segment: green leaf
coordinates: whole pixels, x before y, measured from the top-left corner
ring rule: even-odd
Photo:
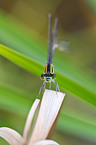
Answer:
[[[70,115],[62,113],[59,120],[57,128],[59,129],[57,130],[61,130],[59,131],[70,133],[74,135],[79,137],[80,139],[80,137],[84,139],[85,138],[90,140],[91,139],[92,141],[96,141],[96,124],[94,124],[87,122],[87,119],[86,122],[84,120],[76,118],[71,116],[72,114]],[[82,118],[81,115],[80,118]]]
[[[29,58],[24,56],[24,55],[21,54],[13,50],[8,48],[9,47],[5,47],[5,46],[0,44],[0,54],[13,62],[23,68],[39,76],[39,74],[38,72],[40,72],[40,69],[42,73],[43,66]]]
[[[27,97],[29,96],[25,97],[27,96],[25,95],[21,92],[18,90],[14,89],[14,86],[12,90],[12,87],[8,87],[8,84],[7,86],[3,85],[0,84],[0,108],[1,108],[8,111],[20,114],[25,115],[26,111],[28,111],[30,108],[30,106],[34,100],[34,98],[28,99]]]
[[[28,58],[25,56],[21,54],[6,47],[2,45],[0,45],[0,51],[1,55],[5,57],[21,67],[33,73],[34,74],[39,76],[42,72],[43,68],[43,66],[29,58]],[[95,105],[96,107],[96,96],[95,92],[89,91],[91,90],[86,89],[86,85],[85,87],[73,81],[69,78],[66,77],[59,72],[59,73],[57,73],[58,78],[57,80],[59,83],[60,87],[61,87],[67,91],[75,95],[80,97],[85,100],[91,104]]]

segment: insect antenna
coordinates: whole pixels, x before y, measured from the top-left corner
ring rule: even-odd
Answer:
[[[48,33],[48,63],[50,63],[50,56],[52,44],[52,15],[50,13],[48,16],[49,20]]]
[[[52,63],[53,58],[56,46],[55,45],[57,39],[58,29],[58,18],[55,18],[54,33],[53,34],[53,41],[52,45],[51,50],[50,63]]]

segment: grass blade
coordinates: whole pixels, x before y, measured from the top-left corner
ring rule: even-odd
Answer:
[[[13,62],[23,68],[38,76],[42,73],[43,67],[43,66],[29,58],[28,58],[25,56],[13,50],[9,49],[10,48],[3,46],[5,45],[0,45],[0,54]],[[58,73],[57,72],[58,77],[57,81],[59,82],[60,86],[61,87],[67,91],[75,95],[76,96],[80,97],[85,100],[89,103],[95,105],[96,107],[96,96],[95,92],[89,91],[91,90],[86,89],[86,87],[83,87],[77,83],[68,78],[63,76],[62,74]]]

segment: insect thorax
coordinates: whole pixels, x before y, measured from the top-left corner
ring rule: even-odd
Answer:
[[[48,73],[46,74],[50,73],[53,74],[54,73],[54,69],[53,64],[47,63],[45,69],[44,73]]]

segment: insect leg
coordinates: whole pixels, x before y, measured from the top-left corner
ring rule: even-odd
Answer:
[[[45,85],[45,81],[43,81],[40,88],[38,96],[39,97],[42,89],[44,88],[43,92],[45,89],[46,88],[42,86]]]
[[[56,93],[58,88],[58,91],[60,91],[59,86],[56,80],[51,80],[55,83],[56,87]]]

